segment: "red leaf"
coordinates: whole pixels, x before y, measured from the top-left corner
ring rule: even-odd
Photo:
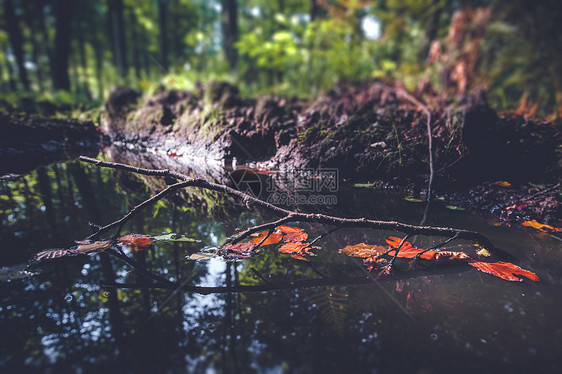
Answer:
[[[522,278],[515,276],[518,275],[526,277],[531,280],[537,282],[541,279],[535,274],[529,271],[523,269],[514,264],[510,263],[502,262],[468,262],[468,264],[476,268],[480,271],[487,273],[506,280],[513,281],[522,281]]]
[[[281,241],[283,237],[282,233],[275,232],[271,234],[267,237],[267,239],[259,246],[264,246],[272,244],[275,244]],[[257,236],[249,240],[250,243],[258,244],[267,236],[268,232],[269,231],[262,231],[262,232],[251,235],[253,236]]]
[[[182,155],[183,154],[179,154],[175,152],[172,152],[167,155],[170,157],[181,157]]]
[[[298,254],[295,254],[291,256],[293,258],[299,260],[310,262],[310,260],[303,256]]]
[[[303,248],[307,247],[308,243],[300,243],[290,242],[285,244],[279,248],[279,252],[284,253],[298,253],[298,254],[307,252],[308,248],[306,249]]]
[[[256,248],[257,244],[253,243],[249,243],[245,242],[246,243],[229,244],[224,247],[227,251],[230,251],[242,254],[246,254],[250,252]]]
[[[130,234],[120,237],[118,240],[123,243],[136,247],[132,250],[141,250],[147,247],[151,244],[151,238],[149,235],[137,234]]]

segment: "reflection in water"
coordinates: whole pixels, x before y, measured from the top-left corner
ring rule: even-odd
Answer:
[[[154,242],[147,250],[129,254],[140,267],[179,284],[212,287],[262,286],[319,279],[327,285],[248,292],[203,294],[154,287],[153,281],[118,259],[106,254],[68,257],[42,262],[35,277],[0,282],[0,329],[0,366],[3,372],[17,372],[23,368],[61,372],[88,371],[230,373],[253,372],[492,372],[497,370],[555,372],[561,369],[562,327],[559,316],[562,257],[560,242],[547,235],[494,227],[464,213],[436,210],[430,216],[431,224],[455,226],[482,231],[502,248],[519,258],[521,266],[535,270],[545,282],[513,284],[462,267],[362,284],[342,284],[332,279],[361,277],[363,273],[352,258],[339,255],[336,250],[351,243],[380,243],[387,233],[353,229],[342,230],[324,239],[311,264],[266,249],[250,260],[226,262],[217,258],[204,262],[186,261],[184,257],[207,246],[217,246],[238,229],[273,218],[264,213],[230,205],[209,214],[203,202],[187,208],[174,198],[156,205],[125,227],[124,231],[156,235],[170,231],[200,239],[200,243],[180,242]],[[141,179],[124,179],[119,172],[69,162],[40,169],[20,179],[1,183],[0,267],[25,263],[34,253],[47,248],[66,248],[90,233],[88,223],[103,224],[113,220],[150,195]],[[323,207],[333,214],[419,222],[424,207],[361,189],[344,189],[338,196],[338,205]],[[314,237],[326,228],[309,225],[301,225]],[[130,288],[109,287],[114,282],[135,285]],[[429,238],[417,238],[419,246],[432,244]],[[200,202],[212,199],[199,196]]]

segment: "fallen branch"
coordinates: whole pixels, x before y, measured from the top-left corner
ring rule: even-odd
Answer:
[[[501,252],[497,250],[491,241],[481,234],[473,231],[444,227],[438,227],[407,224],[395,221],[382,221],[363,218],[345,218],[313,213],[302,213],[284,209],[252,196],[224,185],[210,182],[200,179],[191,178],[182,174],[167,170],[142,169],[118,163],[102,161],[81,156],[80,160],[103,167],[125,170],[140,174],[163,177],[168,176],[182,180],[180,182],[170,185],[155,195],[136,206],[121,218],[100,228],[87,238],[94,239],[110,230],[117,228],[117,235],[125,223],[143,209],[155,203],[175,191],[185,188],[192,187],[216,191],[238,197],[244,202],[265,208],[281,218],[275,221],[251,227],[231,237],[226,243],[236,243],[248,237],[252,234],[264,230],[269,230],[279,225],[291,222],[305,222],[332,225],[342,228],[346,227],[365,228],[380,230],[390,230],[396,232],[402,232],[409,236],[416,235],[437,236],[449,238],[462,239],[472,241],[484,247],[489,251],[502,257]]]

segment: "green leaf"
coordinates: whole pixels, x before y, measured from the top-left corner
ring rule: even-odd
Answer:
[[[447,205],[446,208],[451,210],[464,211],[465,211],[465,208],[460,207],[451,205]]]
[[[410,202],[421,203],[425,202],[426,201],[412,196],[407,196],[403,199]]]
[[[369,188],[374,187],[375,184],[373,183],[364,183],[366,184],[361,183],[357,183],[353,185],[354,187],[363,188]]]

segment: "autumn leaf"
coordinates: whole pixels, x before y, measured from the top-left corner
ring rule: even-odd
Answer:
[[[386,252],[387,248],[382,246],[365,244],[366,243],[358,243],[360,244],[350,245],[345,247],[339,250],[339,252],[345,255],[349,256],[365,258],[368,257],[377,256],[385,252]]]
[[[562,229],[561,228],[557,228],[550,225],[544,224],[542,224],[535,220],[531,220],[533,221],[528,221],[522,222],[522,225],[525,226],[532,227],[538,230],[545,232],[558,232],[562,231]]]
[[[425,202],[425,200],[413,197],[414,196],[407,196],[403,198],[405,199],[404,200],[411,202],[420,203]]]
[[[150,245],[152,241],[150,235],[136,234],[130,234],[119,238],[118,240],[123,243],[132,246],[133,251],[136,252],[144,249]]]
[[[502,262],[474,262],[472,261],[467,263],[476,268],[480,271],[487,273],[506,280],[513,281],[520,281],[524,280],[516,275],[524,276],[531,280],[537,282],[541,279],[535,274],[529,271],[523,269],[514,264],[510,263]]]
[[[294,234],[298,233],[303,232],[303,229],[296,227],[294,227],[282,225],[277,227],[276,226],[276,230],[281,232],[285,234]]]
[[[303,256],[298,254],[293,254],[291,257],[295,259],[303,261],[310,262],[310,260]]]
[[[261,243],[262,244],[259,246],[264,246],[268,245],[275,244],[281,241],[284,235],[278,232],[271,233],[263,243],[260,242],[268,235],[269,231],[261,231],[263,232],[253,234],[252,236],[256,236],[248,241],[251,243],[257,244]]]
[[[302,243],[288,242],[279,248],[279,252],[282,253],[289,253],[287,254],[294,253],[304,253],[309,249],[304,247],[308,247],[308,243]]]
[[[56,249],[54,250],[48,250],[42,251],[38,253],[34,256],[34,260],[52,259],[62,257],[69,253],[69,250],[65,249]]]
[[[201,261],[208,260],[214,257],[215,255],[215,253],[205,252],[200,252],[192,254],[188,257],[187,256],[187,260],[197,261]]]
[[[300,242],[304,241],[308,238],[308,234],[306,232],[302,231],[300,232],[289,234],[285,234],[287,235],[283,236],[283,241],[286,242]]]
[[[110,240],[108,241],[97,241],[92,243],[84,242],[85,241],[76,242],[79,244],[76,249],[71,249],[67,251],[75,254],[86,254],[99,253],[104,251],[111,247],[114,242]]]
[[[257,246],[257,244],[253,243],[244,242],[244,243],[229,244],[224,247],[224,249],[228,252],[233,252],[243,254],[247,254],[254,250]]]
[[[444,251],[439,251],[441,252],[436,252],[433,257],[434,260],[438,262],[446,262],[461,261],[465,262],[469,260],[470,260],[470,258],[466,253],[462,252]],[[432,251],[428,251],[427,253],[431,252]]]
[[[424,249],[420,249],[415,247],[409,242],[405,241],[399,251],[397,257],[402,258],[413,258],[417,255],[425,251]],[[397,248],[402,240],[401,238],[391,236],[386,239],[386,242],[392,247]],[[420,258],[429,260],[433,258],[437,251],[430,250],[420,255]],[[393,250],[388,253],[388,255],[393,256],[397,253]]]
[[[497,181],[492,184],[502,187],[508,188],[512,186],[511,183],[510,183],[506,181]]]

